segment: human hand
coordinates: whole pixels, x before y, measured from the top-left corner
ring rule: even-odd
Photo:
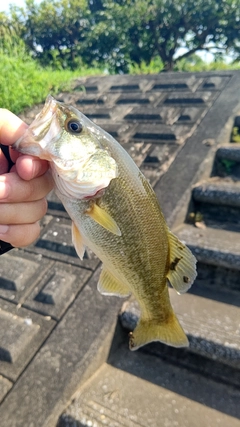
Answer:
[[[23,134],[27,127],[24,122],[8,110],[0,109],[0,143],[9,147],[10,158],[14,164],[8,173],[9,163],[0,149],[0,239],[11,244],[13,246],[21,247],[29,245],[39,236],[40,228],[38,221],[45,215],[47,208],[47,203],[45,197],[53,187],[53,181],[48,171],[48,162],[35,158],[31,156],[23,155],[11,149],[11,145]]]

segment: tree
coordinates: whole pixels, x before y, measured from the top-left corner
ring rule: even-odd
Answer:
[[[81,57],[86,47],[86,42],[87,34],[90,29],[89,19],[90,13],[86,0],[47,0],[43,1],[39,4],[35,3],[34,0],[26,0],[26,8],[20,8],[16,7],[12,8],[12,19],[21,23],[21,35],[34,57],[38,58],[43,65],[51,65],[61,68],[69,68],[73,69],[81,65]]]
[[[104,53],[108,56],[115,51],[116,66],[122,56],[128,62],[140,63],[141,61],[150,62],[155,56],[160,56],[166,71],[172,70],[176,62],[202,50],[207,50],[216,52],[239,48],[240,54],[240,44],[238,44],[240,25],[239,15],[240,7],[240,0],[128,0],[124,2],[106,0],[103,4],[104,9],[100,11],[102,19],[97,22],[95,30],[100,41],[113,27],[116,38],[115,45],[110,44],[110,49]],[[104,47],[99,46],[99,51]]]
[[[178,61],[202,50],[206,50],[214,52],[234,52],[237,58],[240,54],[240,44],[239,40],[240,26],[240,0],[44,0],[38,5],[32,0],[26,0],[26,9],[12,8],[12,19],[18,22],[21,28],[21,34],[28,46],[37,58],[44,64],[51,63],[56,66],[74,68],[84,63],[88,65],[98,64],[103,65],[111,72],[128,72],[131,64],[149,63],[156,58],[160,57],[166,71],[173,70]]]
[[[20,47],[21,45],[24,49],[24,44],[19,38],[19,27],[16,22],[14,26],[12,21],[6,13],[2,12],[0,12],[0,52],[2,53],[9,54],[13,53],[13,51],[16,46]]]

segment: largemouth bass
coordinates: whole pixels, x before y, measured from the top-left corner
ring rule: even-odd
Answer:
[[[178,293],[184,293],[189,289],[196,276],[196,260],[188,248],[169,231],[154,192],[147,180],[121,145],[111,136],[87,118],[75,108],[59,102],[49,95],[44,107],[25,133],[15,144],[15,148],[22,153],[29,154],[49,161],[58,196],[72,220],[72,239],[78,255],[83,258],[85,247],[89,247],[100,259],[103,264],[98,284],[98,290],[103,294],[124,297],[133,294],[140,306],[142,316],[130,337],[130,349],[135,350],[152,341],[159,341],[177,347],[188,346],[188,340],[171,306],[168,290],[169,282]]]

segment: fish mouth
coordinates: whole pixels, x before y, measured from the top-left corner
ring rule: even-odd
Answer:
[[[53,117],[55,114],[57,110],[57,101],[50,95],[48,95],[45,102],[44,106],[33,122],[30,126],[30,127],[35,138],[39,139],[43,139],[46,134],[48,130]]]
[[[45,103],[42,109],[28,128],[22,136],[14,143],[13,148],[22,153],[30,155],[37,156],[42,159],[50,160],[49,153],[45,150],[46,144],[45,138],[51,126],[52,121],[57,112],[58,102],[49,94],[46,99]]]

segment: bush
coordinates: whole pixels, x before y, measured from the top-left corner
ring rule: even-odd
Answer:
[[[0,107],[8,109],[17,114],[27,107],[43,101],[49,93],[55,95],[61,91],[70,90],[72,86],[73,79],[81,76],[93,74],[99,74],[103,72],[98,69],[83,69],[74,71],[66,70],[53,70],[49,67],[43,69],[26,51],[24,45],[21,40],[15,41],[13,45],[10,41],[8,45],[5,43],[0,46]]]

